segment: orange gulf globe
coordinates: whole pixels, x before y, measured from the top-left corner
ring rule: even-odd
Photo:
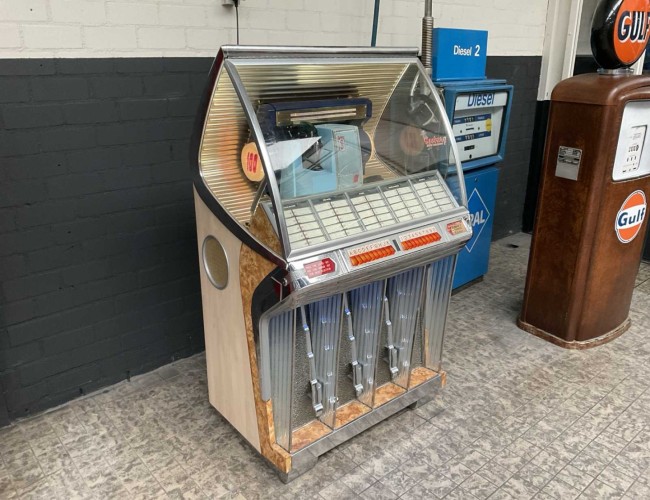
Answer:
[[[640,58],[645,49],[650,33],[650,0],[623,0],[622,4],[618,11],[613,36],[613,41],[615,52],[620,61],[626,65],[630,65]]]

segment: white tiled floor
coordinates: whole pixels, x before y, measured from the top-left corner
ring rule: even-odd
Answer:
[[[0,430],[0,498],[318,498],[393,498],[504,499],[633,498],[650,499],[650,333],[650,265],[642,264],[632,307],[633,326],[625,335],[606,345],[586,351],[566,351],[518,330],[514,323],[521,304],[529,242],[526,235],[516,235],[493,245],[491,270],[485,281],[453,296],[445,347],[445,367],[448,372],[448,386],[437,399],[419,409],[404,411],[322,457],[317,467],[287,486],[281,483],[270,469],[208,404],[204,356],[195,356],[108,389],[93,396]]]

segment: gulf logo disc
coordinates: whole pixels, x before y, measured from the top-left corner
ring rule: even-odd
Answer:
[[[623,243],[627,244],[634,240],[640,231],[644,220],[647,208],[646,197],[643,191],[637,190],[628,196],[618,213],[616,217],[615,228],[618,239]]]
[[[618,10],[615,23],[613,41],[616,54],[620,61],[625,65],[630,65],[637,61],[644,52],[650,31],[650,1],[646,0],[623,0]]]

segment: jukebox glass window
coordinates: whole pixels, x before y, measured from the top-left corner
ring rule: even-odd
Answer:
[[[369,62],[350,61],[319,64],[237,64],[237,71],[252,103],[262,136],[257,143],[266,150],[261,156],[265,163],[269,195],[274,197],[274,207],[281,210],[278,219],[288,253],[347,238],[353,239],[360,234],[414,223],[420,219],[434,218],[464,202],[453,178],[457,173],[450,126],[433,85],[414,62]]]

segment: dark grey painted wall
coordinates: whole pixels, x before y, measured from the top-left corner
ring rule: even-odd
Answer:
[[[203,345],[192,191],[188,161],[188,145],[199,95],[204,87],[211,58],[153,59],[0,60],[0,392],[0,423],[55,405],[101,387],[202,350]],[[495,222],[495,238],[520,230],[533,122],[540,57],[494,57],[488,59],[488,75],[507,79],[516,86],[506,159],[502,164]]]
[[[9,419],[51,406],[203,349],[192,193],[188,163],[188,142],[198,101],[211,61],[203,59],[0,60],[0,283],[0,382]]]
[[[524,212],[522,230],[526,232],[532,232],[534,225],[538,196],[539,186],[543,164],[543,158],[545,146],[545,141],[550,109],[550,100],[546,100],[537,102],[535,114],[535,123],[532,138],[533,136],[527,191],[524,206]],[[598,66],[592,56],[582,55],[578,55],[575,60],[574,75],[597,72]]]
[[[488,57],[487,70],[488,77],[505,79],[515,87],[505,159],[499,166],[500,171],[494,222],[493,239],[498,239],[521,230],[524,204],[526,193],[535,119],[536,103],[541,65],[541,57],[520,57]]]

